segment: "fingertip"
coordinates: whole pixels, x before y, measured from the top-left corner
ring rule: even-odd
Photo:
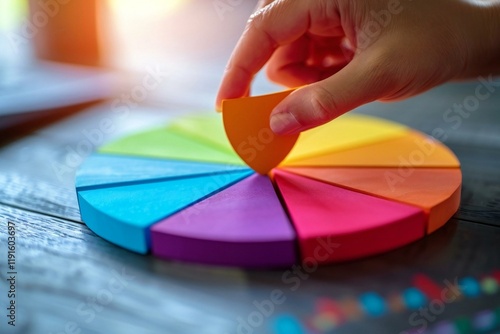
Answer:
[[[306,124],[303,124],[297,114],[300,113],[300,100],[297,101],[296,94],[300,89],[295,90],[276,106],[271,113],[270,118],[270,127],[273,132],[280,135],[286,135],[295,134],[300,132],[304,129]]]
[[[298,88],[277,105],[271,114],[270,123],[271,129],[277,134],[285,135],[286,134],[295,134],[320,125],[326,121],[324,115],[320,112],[318,112],[317,107],[312,101],[317,90],[316,83]]]
[[[247,74],[237,70],[230,70],[225,73],[218,91],[215,104],[217,110],[221,110],[223,100],[230,99],[239,98],[244,97],[249,95],[250,87],[249,89],[252,79]]]
[[[221,111],[222,113],[222,102],[219,102],[217,99],[215,106],[215,111],[220,113]]]
[[[270,127],[273,132],[280,135],[285,135],[294,134],[300,132],[302,126],[298,122],[294,115],[290,112],[284,111],[285,112],[272,113],[270,119]]]
[[[222,87],[220,87],[216,97],[215,105],[215,109],[217,112],[221,112],[222,110],[222,103],[224,99],[227,99],[224,96],[224,92],[222,91]]]

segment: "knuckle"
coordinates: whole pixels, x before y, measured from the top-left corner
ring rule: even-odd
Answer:
[[[252,14],[249,18],[247,22],[247,25],[248,29],[258,29],[261,27],[264,20],[264,16],[265,8],[261,8]]]
[[[287,83],[287,80],[288,76],[286,72],[286,69],[284,69],[282,63],[272,58],[271,59],[267,64],[265,68],[266,74],[269,80],[278,84],[285,85],[286,87]]]
[[[373,53],[371,59],[366,62],[366,70],[362,72],[366,75],[364,82],[370,87],[374,87],[373,93],[377,95],[380,93],[384,95],[392,95],[397,93],[408,78],[414,78],[414,69],[406,64],[402,63],[402,59],[406,59],[404,56],[392,50],[385,50],[383,51]]]
[[[269,79],[274,82],[280,82],[281,76],[277,67],[269,63],[266,68],[266,74]]]

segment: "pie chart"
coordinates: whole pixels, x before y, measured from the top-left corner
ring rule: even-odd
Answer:
[[[248,168],[234,151],[226,136],[220,115],[199,114],[180,118],[163,126],[121,138],[102,147],[88,158],[76,173],[76,188],[82,219],[90,229],[103,238],[131,251],[171,260],[215,265],[266,268],[308,263],[312,265],[352,260],[387,252],[416,241],[437,230],[449,220],[459,207],[462,175],[458,158],[445,146],[431,137],[399,124],[369,116],[345,115],[325,125],[302,133],[287,158],[267,175],[261,175]]]

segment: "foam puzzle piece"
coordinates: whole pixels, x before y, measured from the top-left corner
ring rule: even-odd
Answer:
[[[329,166],[376,167],[459,167],[460,163],[454,154],[446,147],[431,137],[427,136],[415,131],[409,131],[397,137],[374,143],[369,143],[364,146],[349,149],[287,162],[287,166],[309,166],[322,167]]]
[[[217,113],[217,114],[212,113],[208,115],[193,115],[186,117],[180,118],[171,123],[168,127],[171,131],[194,139],[210,145],[218,149],[234,155],[236,155],[227,137],[225,132],[221,114]]]
[[[236,152],[246,164],[260,174],[266,174],[286,157],[294,145],[299,136],[298,134],[290,135],[277,135],[269,128],[270,114],[276,105],[292,92],[291,90],[273,94],[235,99],[224,100],[222,104],[222,110],[224,127],[229,141]]]
[[[168,160],[152,158],[134,157],[102,154],[94,153],[86,159],[77,172],[75,181],[77,190],[97,187],[105,185],[130,184],[148,180],[173,179],[184,177],[197,176],[232,172],[237,171],[250,170],[244,166],[209,163],[190,162],[175,160]]]
[[[287,165],[298,160],[317,156],[332,152],[336,152],[373,143],[400,136],[406,133],[408,128],[400,124],[363,115],[346,114],[330,122],[316,128],[303,132],[299,140],[285,160],[283,164]]]
[[[276,169],[274,173],[274,177],[293,222],[297,234],[303,262],[312,261],[316,263],[325,263],[349,260],[385,252],[410,243],[424,236],[426,217],[424,213],[420,208],[375,197],[352,191]]]
[[[391,168],[286,168],[287,171],[314,179],[368,194],[421,207],[428,215],[427,233],[431,233],[446,223],[459,208],[462,176],[459,168],[417,168],[413,169]]]
[[[86,190],[78,192],[78,197],[82,219],[97,234],[105,239],[130,250],[141,253],[145,253],[149,250],[150,240],[150,233],[149,226],[158,221],[231,185],[253,173],[248,171],[239,172],[178,179],[159,182]]]
[[[229,164],[243,165],[242,161],[235,154],[231,154],[217,149],[205,144],[195,141],[191,138],[169,131],[168,128],[158,128],[158,129],[140,133],[123,138],[103,146],[98,151],[102,153],[151,157],[192,161],[209,162]]]
[[[151,231],[153,254],[160,257],[208,264],[250,267],[289,266],[296,262],[295,245],[295,233],[268,177],[255,174],[212,196],[152,226]]]

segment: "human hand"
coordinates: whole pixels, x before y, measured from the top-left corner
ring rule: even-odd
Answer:
[[[249,94],[251,81],[256,73],[267,63],[267,73],[270,79],[289,87],[305,86],[296,90],[280,103],[271,114],[270,125],[273,131],[280,134],[295,133],[323,124],[363,104],[373,101],[394,101],[415,95],[452,79],[464,79],[487,73],[500,73],[500,1],[469,2],[465,0],[307,0],[262,1],[262,8],[253,14],[228,63],[219,91],[216,104],[219,109],[223,99],[243,97]]]

